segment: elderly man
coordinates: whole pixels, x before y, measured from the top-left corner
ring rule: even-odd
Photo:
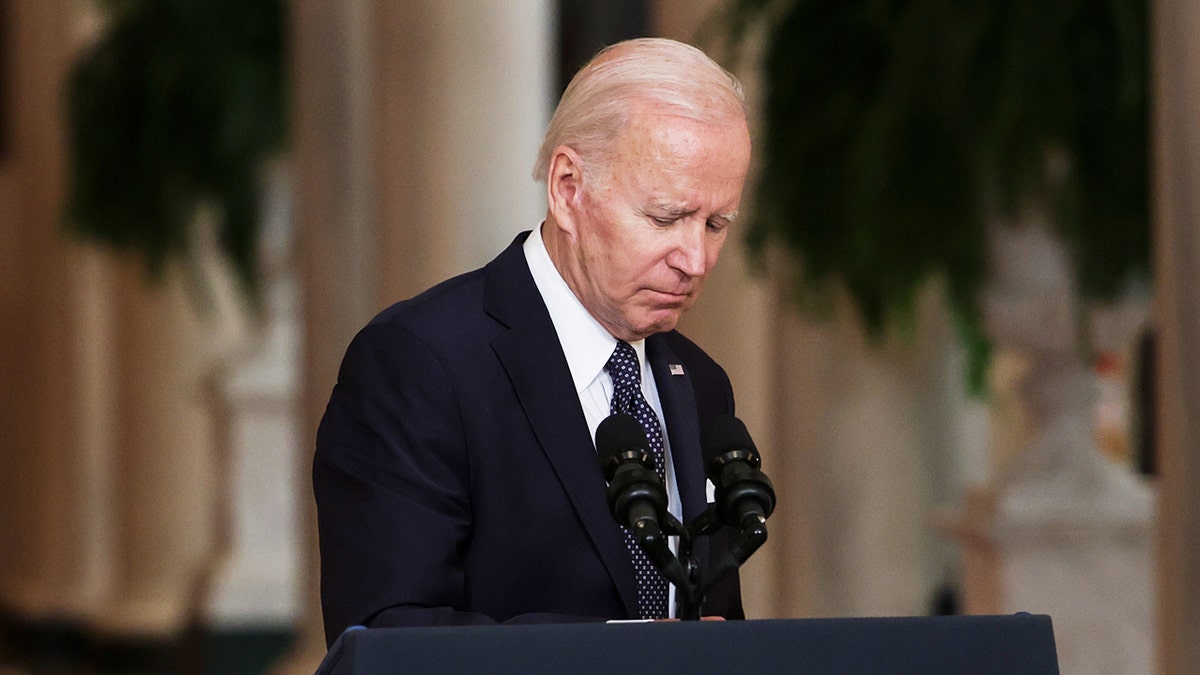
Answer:
[[[593,440],[598,424],[612,412],[630,412],[642,423],[666,483],[672,513],[689,520],[707,508],[698,430],[707,417],[734,411],[728,376],[702,351],[673,328],[696,299],[735,219],[750,158],[750,141],[740,84],[699,50],[670,40],[640,38],[608,47],[578,73],[562,97],[539,153],[534,178],[546,181],[547,218],[482,269],[459,276],[382,312],[357,335],[348,349],[319,431],[313,472],[320,532],[322,601],[328,642],[350,625],[384,626],[657,618],[671,616],[670,590],[607,510],[605,484]],[[738,619],[742,613],[736,574],[710,590],[704,612]],[[696,553],[707,557],[703,539]]]

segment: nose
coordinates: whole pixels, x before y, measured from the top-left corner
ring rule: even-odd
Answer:
[[[707,271],[708,265],[706,239],[706,224],[702,221],[698,223],[688,222],[677,228],[678,238],[675,246],[667,257],[668,265],[678,270],[685,275],[691,277],[703,276]]]

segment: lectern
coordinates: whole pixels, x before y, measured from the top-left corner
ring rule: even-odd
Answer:
[[[622,624],[566,624],[349,630],[336,641],[323,662],[317,675],[404,673],[812,673],[1012,674],[1058,674],[1058,665],[1050,616],[1022,614],[1007,616],[861,618]]]

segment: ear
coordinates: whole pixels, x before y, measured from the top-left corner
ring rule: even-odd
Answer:
[[[568,146],[558,146],[554,151],[549,166],[547,180],[547,196],[550,215],[559,227],[573,234],[575,221],[574,215],[580,207],[583,199],[583,170],[581,158],[577,152]]]

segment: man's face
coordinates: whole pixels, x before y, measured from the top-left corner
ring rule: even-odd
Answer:
[[[583,193],[573,214],[575,236],[569,254],[572,259],[564,276],[586,309],[615,337],[629,341],[673,329],[682,315],[699,296],[705,278],[715,264],[739,205],[750,157],[749,131],[741,120],[711,124],[673,115],[644,112],[634,115],[618,140],[616,155],[598,182],[596,175],[585,177]]]

